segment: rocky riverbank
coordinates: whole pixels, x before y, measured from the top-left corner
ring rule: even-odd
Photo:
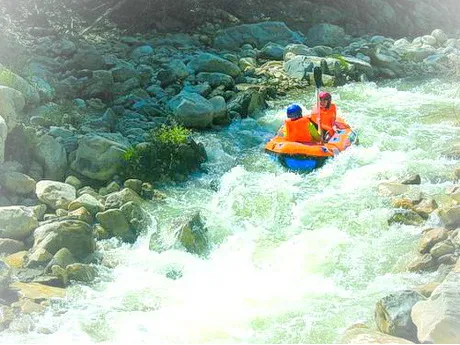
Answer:
[[[206,158],[205,149],[185,129],[200,131],[219,128],[243,117],[255,117],[267,107],[267,100],[285,95],[292,90],[313,88],[312,72],[315,65],[323,68],[323,80],[328,87],[354,82],[384,78],[458,76],[460,69],[460,39],[437,30],[411,40],[374,36],[351,37],[339,26],[324,24],[314,26],[307,37],[290,29],[283,22],[264,22],[224,28],[209,23],[195,34],[181,34],[121,36],[116,34],[100,37],[93,35],[78,39],[63,38],[40,30],[31,30],[27,38],[30,58],[23,66],[6,59],[0,67],[0,250],[3,257],[0,278],[1,311],[0,328],[6,329],[17,313],[41,311],[50,298],[63,296],[70,281],[89,282],[97,275],[97,264],[105,264],[97,249],[97,240],[114,237],[123,242],[132,242],[150,225],[149,205],[160,202],[165,197],[154,188],[158,181],[184,181]],[[416,179],[408,182],[383,184],[379,188],[384,195],[403,195],[394,201],[395,215],[389,221],[422,226],[429,217],[439,217],[444,227],[426,230],[423,234],[419,260],[410,265],[409,270],[438,270],[440,277],[435,284],[378,301],[376,312],[377,327],[384,333],[420,342],[458,342],[458,333],[445,333],[443,329],[458,329],[459,315],[454,309],[458,302],[454,285],[458,274],[458,227],[460,223],[458,188],[446,193],[448,201],[439,206],[427,196],[416,196]],[[197,215],[177,225],[176,240],[187,250],[202,255],[207,253],[206,229]],[[351,342],[373,339],[382,335],[356,327]],[[160,164],[173,154],[174,158],[166,164]],[[150,163],[148,172],[138,170]],[[458,170],[452,179],[458,182]]]

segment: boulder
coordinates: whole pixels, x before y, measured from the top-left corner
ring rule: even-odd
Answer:
[[[211,102],[197,93],[185,92],[183,91],[174,97],[168,102],[168,106],[176,119],[186,127],[197,128],[205,128],[211,126],[214,116],[214,108]]]
[[[222,58],[216,55],[208,53],[202,53],[194,58],[187,64],[187,68],[191,70],[196,74],[203,72],[214,72],[226,74],[230,76],[234,77],[238,76],[241,72],[240,68],[234,63],[228,60]]]
[[[69,265],[77,262],[77,260],[71,252],[66,248],[61,248],[56,252],[46,268],[46,271],[51,271],[52,267],[56,265],[59,266],[64,269]]]
[[[59,181],[64,180],[65,174],[67,170],[68,165],[67,158],[67,154],[65,149],[63,145],[56,139],[49,135],[43,135],[39,140],[38,144],[35,148],[35,156],[36,160],[40,163],[44,170],[44,178],[47,179]]]
[[[36,185],[36,181],[32,178],[20,172],[9,171],[4,173],[0,173],[0,185],[8,191],[13,194],[26,195],[31,193],[35,191]]]
[[[108,209],[121,208],[125,203],[132,202],[137,205],[141,205],[144,201],[137,193],[132,190],[128,188],[124,188],[124,189],[118,192],[113,192],[108,195],[107,196],[105,204],[105,208]]]
[[[207,235],[207,229],[199,213],[196,213],[189,219],[182,220],[182,222],[179,221],[177,224],[173,225],[173,231],[176,231],[176,235],[181,244],[185,247],[186,250],[192,253],[200,255],[206,255],[209,249],[209,245]]]
[[[74,263],[67,266],[66,271],[67,271],[68,279],[86,283],[88,283],[94,280],[97,275],[97,271],[95,267],[85,264],[78,263]]]
[[[44,300],[48,300],[52,298],[64,298],[66,294],[65,290],[61,288],[53,287],[37,283],[31,283],[15,282],[10,285],[12,289],[17,290],[19,295],[24,298],[33,301],[40,303]]]
[[[442,241],[446,240],[448,237],[448,233],[446,229],[442,228],[430,228],[424,230],[419,244],[419,252],[423,254],[428,253],[435,244]]]
[[[266,44],[270,42],[276,43],[282,45],[286,45],[290,43],[304,43],[304,38],[297,33],[288,28],[285,23],[281,22],[268,21],[254,24],[246,24],[235,26],[219,31],[216,35],[214,41],[214,46],[220,50],[236,50],[245,44],[250,44],[258,48],[262,48]]]
[[[76,199],[76,191],[74,187],[65,183],[47,180],[40,180],[36,185],[36,194],[39,200],[47,205],[53,209],[63,208],[67,210],[68,206],[72,201]]]
[[[444,208],[439,210],[439,216],[442,222],[446,228],[451,229],[455,229],[459,227],[460,227],[460,205],[453,205],[455,206]]]
[[[417,292],[410,290],[406,290],[394,293],[393,293],[386,296],[377,302],[375,310],[375,319],[378,329],[384,333],[394,336],[407,339],[414,342],[418,342],[417,337],[417,330],[411,319],[410,314],[413,306],[418,302],[425,299],[422,295]]]
[[[83,259],[90,254],[94,252],[95,248],[95,242],[93,238],[91,226],[84,222],[77,220],[57,220],[43,225],[37,228],[34,233],[34,245],[31,251],[35,251],[42,248],[46,250],[53,255],[63,248],[67,248],[76,258]]]
[[[89,194],[83,194],[69,204],[68,209],[70,211],[76,210],[82,207],[83,207],[87,210],[93,215],[104,210],[104,205],[97,199]]]
[[[417,327],[417,334],[418,338],[421,343],[438,343],[443,344],[456,343],[460,343],[460,296],[458,292],[458,287],[460,284],[460,276],[459,272],[452,271],[446,278],[434,291],[428,300],[416,303],[412,309],[411,316],[414,323]]]
[[[110,209],[103,212],[96,213],[96,218],[99,222],[101,226],[114,236],[126,242],[134,242],[136,238],[134,231],[132,231],[128,222],[122,211],[115,209]]]
[[[71,168],[84,176],[101,181],[106,181],[113,177],[118,172],[123,163],[123,155],[126,151],[126,146],[117,142],[110,140],[98,135],[89,134],[80,139],[78,148],[76,152],[75,158],[71,164]]]
[[[21,241],[28,237],[37,227],[38,223],[37,219],[33,213],[28,210],[26,210],[19,206],[9,206],[5,207],[0,207],[0,238],[7,238],[15,240]]]

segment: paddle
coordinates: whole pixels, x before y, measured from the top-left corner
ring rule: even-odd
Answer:
[[[320,87],[323,85],[322,80],[322,71],[321,67],[314,67],[313,73],[314,75],[314,79],[316,87],[316,103],[318,114],[317,124],[318,126],[318,132],[322,142],[321,120],[320,105],[320,101],[319,97]]]

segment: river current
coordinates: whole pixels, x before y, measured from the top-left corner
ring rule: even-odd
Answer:
[[[9,330],[0,334],[0,342],[15,343],[187,343],[333,343],[351,325],[358,322],[374,327],[373,314],[376,301],[392,292],[430,282],[432,275],[406,272],[407,264],[415,257],[417,239],[424,227],[438,224],[433,216],[421,227],[387,223],[394,211],[389,198],[378,195],[377,188],[381,181],[398,180],[412,174],[421,174],[421,192],[438,200],[452,184],[452,173],[459,162],[445,155],[460,138],[460,93],[456,84],[438,80],[397,80],[382,84],[356,83],[330,90],[342,116],[359,135],[360,145],[353,146],[314,172],[307,174],[289,172],[263,152],[263,145],[276,131],[284,119],[283,111],[288,104],[298,102],[309,108],[314,100],[314,89],[270,103],[270,108],[260,118],[236,120],[228,128],[197,134],[196,139],[204,143],[209,156],[205,173],[197,174],[184,184],[160,186],[167,199],[152,206],[150,210],[155,225],[133,245],[123,244],[113,239],[99,242],[98,250],[104,257],[97,280],[88,285],[73,283],[67,290],[67,299],[53,302],[44,315],[27,315],[14,320]],[[179,217],[198,211],[205,221],[212,249],[208,258],[200,258],[176,246],[170,247],[172,239],[167,230]],[[149,250],[150,236],[155,233],[159,248],[170,248],[159,252]]]

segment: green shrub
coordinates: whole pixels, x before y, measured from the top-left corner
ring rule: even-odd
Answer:
[[[342,71],[348,71],[349,65],[349,63],[345,60],[343,56],[339,54],[333,54],[329,56],[338,60]]]
[[[198,169],[200,164],[206,160],[206,154],[202,144],[197,144],[191,137],[191,131],[178,124],[173,123],[169,125],[164,125],[156,129],[151,131],[146,142],[137,145],[128,149],[124,155],[124,167],[122,174],[126,178],[137,178],[145,181],[152,182],[164,180],[183,180],[192,172]]]
[[[191,134],[190,130],[180,125],[176,124],[173,124],[169,126],[163,125],[157,129],[152,131],[150,135],[153,141],[157,141],[164,144],[169,144],[176,145],[183,144],[187,143],[187,141]]]

